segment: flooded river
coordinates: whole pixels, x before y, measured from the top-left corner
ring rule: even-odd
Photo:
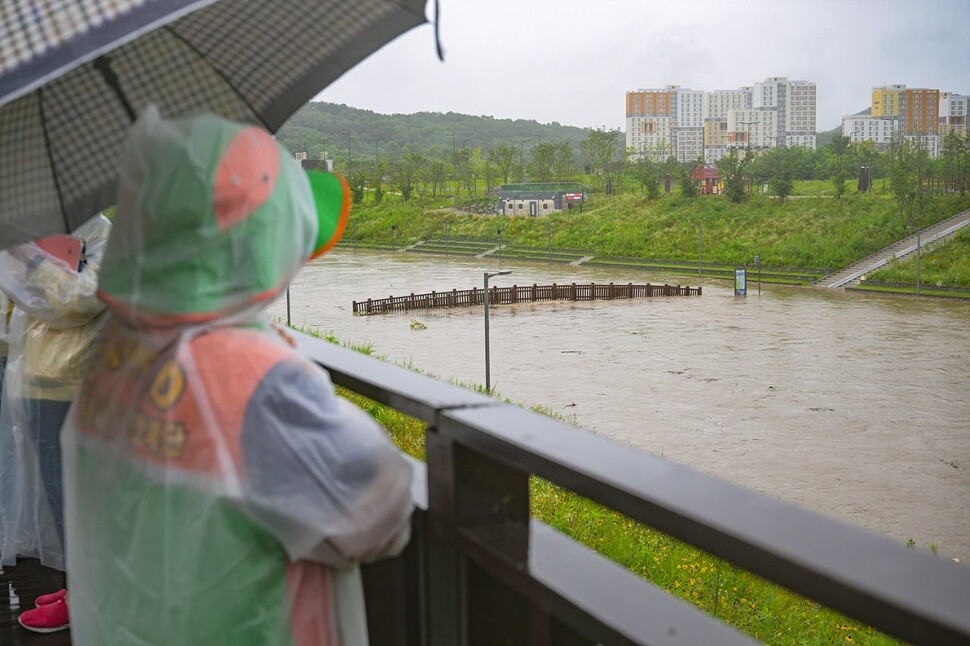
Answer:
[[[806,288],[764,287],[759,297],[756,276],[749,275],[747,298],[734,298],[730,283],[628,270],[516,261],[349,250],[337,250],[302,271],[291,288],[291,319],[350,342],[372,344],[375,353],[444,378],[484,383],[483,317],[481,308],[424,311],[364,317],[352,315],[352,300],[482,286],[482,272],[510,269],[513,274],[490,279],[493,286],[583,282],[639,282],[703,284],[704,296],[604,302],[523,304],[490,310],[491,380],[497,392],[517,402],[544,405],[605,436],[730,481],[883,533],[901,543],[912,537],[922,548],[936,543],[941,555],[970,559],[970,305],[965,303],[866,296]],[[272,306],[270,315],[286,319],[283,300]],[[411,319],[418,319],[427,329],[411,329]]]

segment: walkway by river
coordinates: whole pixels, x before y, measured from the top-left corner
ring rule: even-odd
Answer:
[[[711,474],[880,532],[899,542],[914,539],[921,548],[937,544],[941,555],[970,559],[970,350],[970,307],[962,303],[857,296],[836,291],[764,286],[760,298],[752,281],[747,298],[735,298],[726,282],[682,278],[681,282],[704,285],[703,297],[579,303],[544,303],[495,307],[491,312],[491,375],[497,392],[518,402],[544,405],[597,432]],[[303,271],[291,289],[293,320],[353,343],[372,343],[375,353],[448,379],[483,383],[483,322],[480,310],[463,309],[364,317],[352,316],[351,304],[361,293],[392,294],[480,284],[483,270],[499,270],[497,259],[465,259],[337,250]],[[677,282],[678,277],[625,270],[505,261],[501,267],[514,273],[490,281],[497,285],[576,282]],[[282,300],[270,308],[273,316],[286,317]],[[411,318],[419,319],[427,329],[411,329]]]

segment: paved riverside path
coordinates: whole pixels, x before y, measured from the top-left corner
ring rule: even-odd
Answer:
[[[857,285],[863,275],[885,265],[894,257],[901,258],[916,252],[918,237],[920,246],[925,250],[928,244],[953,236],[960,229],[970,224],[970,208],[952,216],[915,234],[901,240],[853,264],[836,271],[812,283],[813,287],[842,288]]]

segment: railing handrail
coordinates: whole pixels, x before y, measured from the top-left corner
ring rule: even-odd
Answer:
[[[526,474],[534,474],[569,489],[886,632],[914,643],[966,643],[970,638],[970,572],[908,548],[876,534],[714,478],[540,415],[301,334],[297,334],[298,348],[308,358],[329,370],[333,382],[422,420],[435,429],[433,433],[497,465]],[[432,474],[429,514],[434,515],[435,479],[448,478],[439,473]]]

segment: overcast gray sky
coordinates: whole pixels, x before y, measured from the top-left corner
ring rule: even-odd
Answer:
[[[625,91],[674,84],[701,90],[731,89],[777,75],[817,83],[817,130],[827,130],[841,124],[841,116],[869,107],[872,86],[897,83],[970,95],[970,0],[440,0],[444,64],[436,59],[432,26],[420,26],[379,50],[315,98],[385,113],[448,112],[526,119],[577,126],[623,128]],[[433,20],[433,2],[428,5],[428,18]]]

